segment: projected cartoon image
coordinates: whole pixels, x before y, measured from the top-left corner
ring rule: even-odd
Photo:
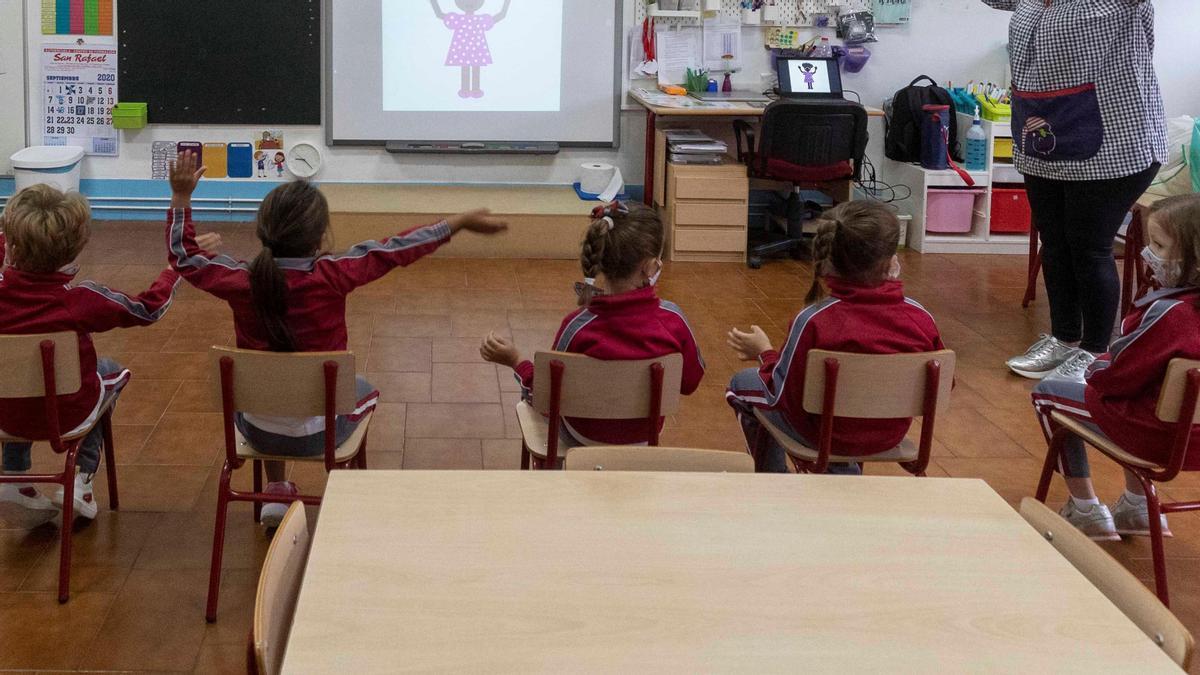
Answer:
[[[481,98],[485,95],[481,87],[481,67],[492,65],[493,61],[486,34],[498,23],[507,17],[511,0],[505,0],[502,10],[494,15],[476,13],[485,5],[484,0],[453,0],[460,12],[443,12],[440,5],[441,0],[430,0],[435,14],[454,33],[445,66],[456,66],[461,68],[461,87],[458,93],[460,98]]]

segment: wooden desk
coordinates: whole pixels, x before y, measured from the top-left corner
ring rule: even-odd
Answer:
[[[723,118],[730,120],[737,118],[759,118],[763,116],[766,104],[735,103],[707,103],[686,97],[675,97],[688,107],[677,107],[657,105],[648,101],[638,90],[630,90],[630,97],[647,111],[645,158],[645,204],[655,206],[655,189],[663,180],[666,159],[665,148],[659,148],[660,141],[657,137],[658,118],[663,117],[675,122],[690,118],[696,121],[710,121]],[[868,116],[881,118],[885,115],[882,109],[866,106]]]
[[[982,481],[922,478],[610,473],[343,471],[330,476],[283,668],[288,673],[382,673],[408,670],[494,672],[795,672],[804,670],[894,672],[1178,672],[1173,663]]]

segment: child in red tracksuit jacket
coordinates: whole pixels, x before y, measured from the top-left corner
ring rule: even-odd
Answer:
[[[1161,289],[1141,298],[1123,322],[1121,336],[1106,355],[1100,356],[1079,379],[1054,376],[1041,381],[1034,390],[1033,403],[1048,436],[1055,430],[1048,414],[1056,411],[1084,422],[1130,453],[1157,464],[1166,464],[1173,437],[1172,425],[1161,423],[1156,416],[1157,402],[1170,361],[1176,358],[1200,360],[1200,194],[1166,198],[1151,207],[1146,227],[1148,244],[1141,254]],[[1060,514],[1095,540],[1117,540],[1122,535],[1149,536],[1149,511],[1143,488],[1136,476],[1126,473],[1126,489],[1111,509],[1099,502],[1093,487],[1086,450],[1077,436],[1065,448],[1060,467],[1071,495]],[[1184,469],[1200,471],[1200,432],[1194,430]],[[1164,534],[1170,535],[1165,516],[1161,516]]]
[[[508,227],[482,210],[463,214],[380,241],[362,242],[341,255],[320,254],[330,223],[328,204],[314,185],[300,181],[280,186],[265,198],[258,213],[257,234],[264,248],[252,263],[208,254],[196,245],[190,210],[190,197],[204,171],[191,153],[182,153],[171,170],[173,196],[167,231],[169,263],[191,284],[227,302],[233,311],[238,348],[282,352],[344,351],[348,348],[345,299],[353,290],[381,278],[399,266],[406,266],[433,252],[462,230],[494,235]],[[324,450],[324,418],[280,418],[238,414],[237,428],[260,453],[284,456],[319,456]],[[360,377],[358,409],[354,415],[339,418],[335,436],[339,443],[350,437],[362,415],[374,407],[378,393]],[[266,462],[267,492],[285,496],[297,494],[296,486],[284,480],[284,462]],[[264,505],[261,521],[269,527],[277,526],[288,506],[282,503]]]
[[[565,318],[555,338],[553,350],[582,354],[602,360],[646,360],[679,352],[683,357],[681,394],[693,394],[703,378],[705,366],[694,335],[679,306],[659,298],[655,289],[663,268],[664,227],[656,212],[642,205],[616,202],[596,209],[582,249],[581,262],[586,281],[576,285],[582,307]],[[611,420],[565,419],[567,447],[598,444],[642,444],[648,442],[646,426],[643,420]],[[534,385],[534,363],[524,360],[510,341],[493,333],[484,340],[480,355],[486,360],[513,368],[528,400]]]
[[[919,353],[944,349],[934,318],[924,308],[904,295],[896,254],[899,240],[899,223],[893,211],[876,202],[861,201],[842,204],[827,213],[812,246],[816,274],[807,301],[812,303],[793,320],[784,349],[776,352],[763,330],[754,325],[749,333],[733,328],[728,341],[743,360],[758,360],[761,368],[745,370],[734,376],[726,396],[745,432],[748,446],[753,444],[760,427],[753,414],[754,408],[766,410],[773,423],[789,432],[796,439],[814,448],[819,434],[820,416],[806,413],[802,407],[808,350],[816,349],[865,354]],[[836,419],[833,431],[833,445],[838,455],[863,456],[886,451],[900,444],[911,426],[911,418],[888,420]],[[771,442],[766,460],[767,471],[787,472],[787,456],[782,446]],[[829,473],[860,474],[860,465],[831,465]],[[823,299],[822,279],[828,287],[830,296]]]
[[[86,199],[78,193],[65,194],[47,185],[36,185],[19,192],[9,202],[3,216],[4,232],[0,237],[6,266],[0,274],[0,334],[15,335],[72,331],[78,335],[82,387],[76,392],[58,397],[60,431],[65,437],[95,424],[101,406],[114,400],[130,378],[130,372],[109,359],[98,358],[90,335],[115,329],[152,324],[162,317],[170,305],[179,276],[171,270],[164,271],[147,292],[134,298],[90,281],[74,284],[76,269],[73,262],[82,251],[90,235],[90,211]],[[64,499],[61,486],[50,500],[30,484],[0,484],[0,520],[23,527],[35,527],[56,517]],[[0,428],[6,436],[22,438],[45,438],[47,434],[44,401],[40,399],[0,399]],[[103,433],[98,425],[79,445],[73,512],[80,517],[92,519],[97,515],[91,480],[98,467]],[[20,442],[3,445],[3,471],[7,474],[27,473],[31,467],[31,443]]]

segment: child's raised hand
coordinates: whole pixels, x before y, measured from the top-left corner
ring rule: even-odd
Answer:
[[[221,235],[214,232],[201,234],[196,236],[196,245],[203,250],[211,252],[219,250],[223,243]]]
[[[772,350],[770,339],[760,327],[755,325],[751,327],[750,332],[744,332],[735,327],[729,333],[727,337],[727,344],[733,349],[740,359],[748,361],[757,360],[762,353]]]
[[[492,332],[484,340],[480,348],[480,355],[485,361],[514,368],[521,362],[521,356],[515,345],[507,339]]]
[[[480,209],[449,217],[446,222],[450,227],[453,235],[462,230],[491,235],[499,233],[508,229],[508,223],[491,215],[491,211],[487,209]]]
[[[170,166],[170,184],[174,194],[190,196],[206,171],[206,167],[199,165],[199,159],[196,154],[190,151],[179,152],[175,161]]]

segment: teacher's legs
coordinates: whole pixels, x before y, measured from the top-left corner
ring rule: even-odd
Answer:
[[[1107,351],[1116,320],[1120,297],[1120,282],[1113,251],[1114,239],[1129,210],[1149,186],[1157,172],[1159,165],[1154,165],[1142,172],[1122,178],[1098,181],[1062,181],[1026,176],[1026,185],[1035,223],[1041,236],[1045,279],[1051,311],[1052,336],[1062,343],[1079,343],[1080,348],[1096,355]]]

